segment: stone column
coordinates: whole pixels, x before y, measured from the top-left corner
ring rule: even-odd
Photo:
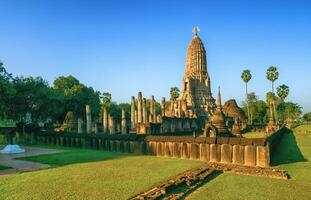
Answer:
[[[150,101],[150,109],[151,121],[149,122],[155,123],[155,119],[154,121],[155,117],[155,102],[154,97],[152,94]]]
[[[131,101],[131,129],[134,129],[135,127],[135,98],[136,97],[132,96]]]
[[[83,121],[79,116],[78,121],[78,133],[82,133],[82,125]]]
[[[115,126],[113,117],[109,114],[108,118],[109,128],[109,133],[111,134],[115,134]]]
[[[122,115],[121,128],[121,132],[122,134],[126,134],[127,133],[126,126],[126,118],[124,109],[122,109]]]
[[[107,108],[104,108],[103,115],[103,132],[106,133],[108,132],[108,125],[107,112]]]
[[[162,116],[165,116],[165,111],[166,109],[165,102],[166,104],[165,97],[162,97],[161,106],[161,110],[162,114],[161,112]]]
[[[146,124],[148,120],[147,117],[146,102],[146,98],[143,98],[142,105],[142,122]]]
[[[87,133],[91,133],[91,127],[92,129],[91,124],[92,124],[91,117],[91,109],[90,105],[86,105],[86,114],[87,128]]]
[[[133,127],[137,128],[137,124],[138,118],[137,110],[135,110],[135,118],[134,116],[135,122],[135,126]]]
[[[96,122],[94,126],[95,133],[98,133],[98,127]]]
[[[142,123],[142,92],[138,92],[137,108],[137,123]]]
[[[182,117],[182,106],[181,101],[178,101],[178,112],[177,116],[180,117]]]

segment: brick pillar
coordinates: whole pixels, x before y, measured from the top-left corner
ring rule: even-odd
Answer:
[[[109,133],[111,134],[115,134],[115,126],[113,117],[109,114],[108,118],[109,124]]]
[[[91,133],[91,126],[92,122],[91,117],[91,109],[90,105],[86,105],[86,114],[87,128],[87,133]]]
[[[147,117],[146,102],[146,98],[143,98],[142,105],[142,121],[145,125],[146,124],[148,120]]]
[[[108,108],[104,107],[103,116],[103,132],[106,133],[108,132],[108,120],[107,113],[107,109]]]
[[[82,128],[82,124],[83,122],[82,118],[79,117],[78,120],[78,133],[82,133],[83,132]]]
[[[165,104],[166,102],[165,97],[162,97],[161,106],[161,112],[162,116],[165,116],[166,105]]]
[[[136,122],[135,117],[135,98],[136,97],[132,96],[131,101],[131,129],[134,129],[136,127],[135,124],[136,123],[135,120]]]
[[[122,109],[122,115],[121,128],[121,132],[122,134],[126,134],[127,133],[126,126],[126,118],[124,109]]]
[[[137,108],[137,123],[142,123],[142,92],[138,92]]]

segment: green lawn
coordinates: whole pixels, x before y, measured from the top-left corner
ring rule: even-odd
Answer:
[[[278,180],[266,178],[245,176],[232,174],[222,174],[216,178],[207,183],[188,197],[190,199],[217,199],[257,199],[288,199],[311,199],[311,134],[303,134],[297,131],[303,129],[311,129],[311,125],[307,126],[298,127],[294,130],[294,134],[290,133],[290,132],[285,135],[277,151],[273,156],[273,160],[272,164],[279,168],[287,170],[292,178],[288,180]]]
[[[32,172],[23,173],[11,175],[0,176],[0,199],[46,199],[70,199],[74,200],[79,199],[114,199],[118,200],[125,199],[147,189],[158,182],[164,181],[186,170],[200,165],[203,162],[170,158],[147,156],[131,156],[127,154],[89,150],[63,148],[67,151],[59,154],[33,157],[26,159],[52,164],[54,168]]]
[[[27,157],[18,158],[18,159],[31,161],[43,163],[51,165],[53,167],[61,166],[71,164],[89,162],[100,161],[109,160],[127,157],[132,156],[131,154],[127,154],[115,152],[99,151],[91,150],[87,149],[75,148],[62,147],[47,145],[34,145],[34,146],[47,148],[54,149],[64,150],[65,152],[61,153],[46,155]]]
[[[246,138],[264,138],[265,137],[265,133],[263,132],[257,132],[253,131],[255,132],[248,132],[243,134],[242,136]]]

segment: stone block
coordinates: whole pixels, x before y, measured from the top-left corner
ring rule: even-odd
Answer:
[[[236,145],[240,144],[240,142],[241,138],[239,137],[230,137],[229,142],[230,145]]]
[[[210,162],[219,162],[218,152],[217,151],[217,146],[219,145],[215,144],[211,144],[209,145],[210,147]]]
[[[129,153],[134,153],[135,146],[135,142],[134,141],[130,141],[129,144]]]
[[[163,147],[161,146],[164,146],[162,142],[157,142],[157,151],[156,155],[159,156],[163,156]]]
[[[231,145],[227,144],[223,144],[219,146],[221,146],[221,162],[224,163],[230,163],[232,162],[232,158],[231,153],[232,155],[232,149]]]
[[[174,142],[172,142],[173,150],[173,155],[172,156],[176,158],[179,158],[180,156],[179,150],[179,146],[178,143]]]
[[[263,167],[265,168],[270,166],[270,158],[269,147],[267,146],[257,146],[256,149],[256,166]]]
[[[190,148],[191,146],[190,151],[190,159],[193,160],[199,159],[199,155],[200,151],[199,153],[199,148],[198,144],[194,143],[191,143]]]
[[[228,144],[229,142],[229,137],[217,137],[217,144]]]
[[[182,143],[181,148],[181,155],[182,153],[181,157],[184,159],[188,159],[189,158],[188,147],[187,143]]]
[[[169,157],[171,157],[170,146],[170,142],[166,142],[164,143],[165,145],[165,149],[164,156]]]
[[[116,151],[116,145],[114,140],[110,140],[110,151]]]
[[[244,146],[240,145],[233,145],[232,150],[233,154],[232,152],[232,162],[233,164],[244,165]]]
[[[204,161],[208,161],[207,154],[207,148],[209,148],[209,145],[204,143],[201,143],[199,147],[200,149],[200,160]]]
[[[125,152],[124,144],[125,142],[124,141],[120,141],[120,152]]]
[[[124,152],[126,153],[130,153],[130,142],[129,141],[125,141],[123,142],[124,148]]]
[[[108,151],[110,150],[110,144],[109,140],[106,140],[104,141],[105,145],[105,150]]]
[[[121,152],[120,143],[120,141],[116,141],[115,144],[116,142],[116,150],[117,152]]]
[[[247,145],[245,146],[244,155],[244,164],[248,166],[255,166],[256,164],[256,151],[255,146],[251,145]]]

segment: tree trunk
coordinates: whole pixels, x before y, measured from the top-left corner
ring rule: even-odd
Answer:
[[[248,120],[248,124],[250,124],[250,113],[249,109],[248,96],[248,91],[247,82],[246,85],[246,97],[247,111]]]
[[[275,105],[275,101],[273,99],[273,109],[276,123],[278,123],[278,118],[276,109]]]
[[[274,95],[274,81],[272,81],[272,92]]]

